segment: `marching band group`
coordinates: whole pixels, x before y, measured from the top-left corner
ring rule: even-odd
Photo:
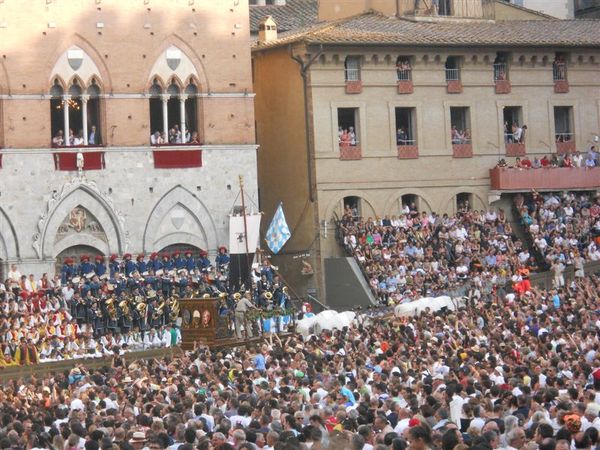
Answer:
[[[229,288],[229,255],[225,247],[220,247],[213,265],[204,250],[196,258],[191,250],[159,254],[153,252],[147,260],[142,253],[135,258],[127,252],[120,260],[117,255],[111,255],[107,265],[102,256],[90,257],[82,254],[77,265],[75,258],[67,258],[61,269],[60,276],[35,292],[17,288],[8,292],[0,302],[0,338],[5,364],[26,364],[70,358],[112,355],[116,348],[134,350],[177,345],[180,341],[180,298],[219,298],[219,316],[235,317],[230,323],[240,336],[241,329],[246,325],[246,334],[250,337],[252,332],[243,319],[244,313],[251,309],[269,310],[277,308],[290,309],[289,295],[268,260],[253,266],[251,288],[233,292]],[[260,328],[266,332],[271,331],[271,321],[260,321]],[[278,320],[274,327],[281,331],[283,323]]]

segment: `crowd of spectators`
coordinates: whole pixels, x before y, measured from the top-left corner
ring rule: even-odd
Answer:
[[[592,146],[586,154],[576,151],[572,153],[545,155],[540,158],[534,156],[533,160],[526,156],[516,158],[513,165],[509,165],[505,158],[501,159],[498,163],[498,167],[509,167],[521,169],[530,169],[553,168],[559,167],[566,168],[579,168],[583,167],[588,168],[593,168],[600,165],[600,156],[595,146]]]
[[[358,142],[355,131],[353,126],[349,126],[348,128],[339,127],[338,134],[339,145],[344,146],[357,146]]]
[[[69,136],[65,139],[64,135],[63,130],[58,130],[56,134],[52,137],[52,147],[73,146],[85,146],[84,133],[81,128],[78,133],[74,133],[73,129],[69,129]],[[88,137],[87,145],[100,145],[99,133],[98,133],[95,125],[91,125]]]
[[[361,315],[347,328],[317,333],[305,339],[298,335],[251,348],[211,350],[201,345],[173,359],[139,360],[128,364],[119,356],[114,356],[110,365],[94,370],[79,366],[58,375],[46,374],[30,380],[12,380],[0,392],[1,425],[0,449],[96,450],[257,450],[329,449],[334,450],[499,450],[596,450],[600,425],[600,312],[598,302],[599,279],[593,275],[552,291],[531,289],[524,299],[494,294],[472,299],[457,311],[424,312],[412,318],[395,317],[371,322]]]
[[[404,205],[401,215],[370,218],[359,217],[351,208],[347,208],[340,222],[340,229],[344,245],[349,253],[358,261],[378,299],[383,302],[403,302],[422,297],[440,295],[455,287],[463,285],[468,280],[480,286],[484,284],[496,285],[501,280],[509,277],[524,265],[535,271],[538,267],[530,253],[515,236],[503,210],[475,211],[466,205],[455,215],[419,212],[414,205]]]
[[[554,273],[554,283],[558,286],[564,286],[564,278],[563,273],[567,266],[573,266],[575,270],[575,277],[584,277],[584,265],[586,261],[600,261],[600,199],[596,193],[583,192],[539,193],[534,191],[526,195],[519,194],[514,197],[515,205],[520,214],[522,223],[528,232],[534,245]]]
[[[160,254],[154,253],[148,258],[141,254],[134,260],[132,254],[124,254],[122,260],[113,254],[107,262],[101,254],[93,258],[83,254],[77,262],[74,258],[66,258],[59,274],[52,277],[45,274],[38,280],[32,275],[22,275],[16,265],[12,266],[7,279],[0,287],[0,365],[30,364],[76,358],[111,356],[116,349],[137,350],[178,345],[181,339],[180,327],[181,323],[179,298],[219,298],[219,314],[230,316],[251,304],[253,308],[271,309],[279,307],[289,309],[289,297],[286,289],[268,260],[252,268],[252,285],[234,292],[229,282],[229,269],[230,257],[225,247],[221,247],[214,261],[210,261],[205,250],[196,255],[191,250]],[[243,324],[233,321],[232,325],[240,336]]]
[[[186,144],[196,145],[200,144],[200,139],[197,131],[190,132],[189,128],[185,130],[185,137],[179,127],[176,123],[171,129],[170,127],[168,134],[165,132],[155,131],[150,137],[150,145],[163,145]]]
[[[407,81],[411,80],[411,75],[412,67],[409,59],[399,57],[396,63],[397,79],[399,81]]]
[[[527,131],[527,125],[520,125],[514,121],[510,127],[508,122],[504,122],[504,133],[505,143],[509,144],[512,143],[524,143]]]
[[[471,143],[471,134],[470,129],[467,128],[463,130],[459,129],[454,125],[451,128],[451,138],[452,144],[467,144]]]

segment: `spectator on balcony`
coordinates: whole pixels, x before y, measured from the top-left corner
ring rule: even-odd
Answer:
[[[464,144],[468,144],[471,143],[471,135],[470,128],[469,130],[468,128],[464,130],[463,135],[463,142]]]
[[[461,144],[462,142],[462,136],[458,129],[453,125],[451,129],[451,134],[452,144]]]
[[[541,158],[540,163],[542,168],[545,168],[550,166],[551,164],[551,160],[546,156],[548,155],[545,155]]]
[[[517,122],[513,122],[512,127],[512,142],[515,143],[519,143],[522,135],[522,129],[518,124]]]
[[[523,125],[521,128],[521,134],[518,140],[518,143],[523,144],[525,143],[527,132],[528,128],[527,125]]]
[[[170,144],[174,144],[178,143],[177,140],[180,139],[174,127],[169,130],[168,143]]]
[[[569,154],[565,154],[562,160],[561,167],[570,168],[574,167],[573,166],[573,162]]]
[[[540,161],[537,157],[534,157],[534,160],[532,162],[532,168],[534,169],[538,169],[542,167],[542,165]]]
[[[69,129],[69,133],[68,140],[70,146],[74,145],[75,136],[73,130],[71,129]]]
[[[198,132],[196,131],[194,131],[191,135],[191,137],[189,141],[190,144],[198,145],[200,144]]]
[[[581,167],[582,167],[584,160],[583,162],[583,157],[579,151],[576,151],[573,155],[572,159],[573,163],[573,166],[578,168]]]
[[[399,128],[397,131],[397,145],[408,145],[408,137],[406,133],[403,128]]]
[[[409,80],[409,75],[408,75],[411,69],[411,66],[409,60],[403,59],[398,59],[396,66],[397,70],[397,78],[400,82],[401,81]]]
[[[469,128],[463,131],[464,130],[459,130],[455,127],[457,126],[452,126],[451,135],[452,140],[452,144],[465,144],[470,143],[471,137]]]
[[[98,135],[97,134],[95,125],[91,125],[91,130],[88,137],[88,145],[98,145],[99,143]]]
[[[54,137],[53,136],[52,142],[53,146],[58,147],[63,146],[64,144],[63,130],[58,130],[58,131]]]
[[[358,144],[357,143],[356,134],[354,130],[354,127],[350,126],[348,132],[350,140],[350,145],[354,146]]]
[[[521,159],[518,157],[517,156],[516,163],[516,167],[524,169],[528,169],[532,168],[532,163],[527,156],[525,156]]]
[[[73,137],[72,145],[75,146],[80,146],[84,145],[83,132],[84,131],[80,130],[78,131],[80,132]]]
[[[345,146],[349,146],[351,142],[350,138],[350,134],[349,134],[347,129],[344,129],[340,137],[340,145]]]
[[[585,167],[588,168],[593,168],[596,166],[596,162],[594,158],[590,155],[588,154],[585,161]]]
[[[160,140],[161,140],[161,133],[158,131],[157,131],[150,135],[150,141],[151,145],[158,145]]]

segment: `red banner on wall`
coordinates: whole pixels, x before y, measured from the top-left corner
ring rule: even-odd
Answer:
[[[187,168],[202,167],[202,150],[153,150],[154,166],[156,168],[170,169],[175,168]]]
[[[55,166],[56,170],[67,171],[77,171],[77,152],[55,152],[54,155]],[[104,156],[104,152],[98,151],[100,152],[84,152],[84,165],[83,170],[101,170],[105,168]]]

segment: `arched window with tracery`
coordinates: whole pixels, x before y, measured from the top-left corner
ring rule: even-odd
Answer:
[[[102,91],[100,85],[100,76],[98,68],[92,59],[79,47],[73,46],[59,57],[52,72],[52,84],[50,90],[50,98],[52,145],[57,147],[64,146],[75,146],[102,145],[101,132],[102,128],[101,113]],[[65,86],[60,80],[72,80]]]
[[[63,110],[64,90],[59,80],[55,78],[53,84],[50,90],[51,126],[52,142],[53,146],[64,146],[64,117]]]
[[[153,67],[150,86],[148,90],[149,98],[150,126],[151,132],[150,141],[152,145],[200,144],[200,129],[198,121],[198,106],[199,90],[197,81],[197,71],[190,59],[177,47],[171,46],[158,58]],[[165,80],[165,89],[159,80]],[[179,80],[187,80],[184,84]]]

